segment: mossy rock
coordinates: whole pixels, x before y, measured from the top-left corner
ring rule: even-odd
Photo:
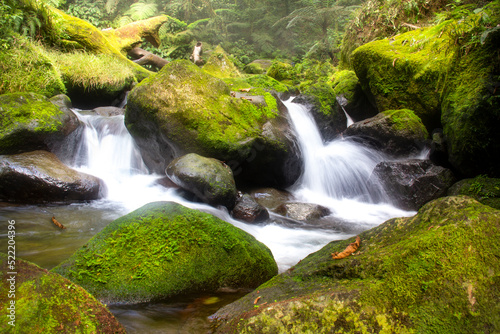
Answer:
[[[330,253],[343,251],[355,238],[332,242],[319,251],[308,256],[288,271],[274,278],[243,298],[219,310],[212,318],[218,321],[217,333],[231,333],[276,332],[299,333],[309,330],[315,333],[348,332],[429,333],[471,333],[498,332],[500,328],[500,225],[500,211],[484,205],[468,197],[461,196],[437,199],[423,206],[416,216],[389,220],[377,227],[359,234],[361,242],[358,250],[348,257],[334,261]],[[258,296],[257,309],[253,304]]]
[[[270,93],[264,93],[265,105],[255,105],[246,100],[232,97],[228,85],[222,80],[210,75],[187,60],[178,60],[165,65],[161,71],[137,85],[129,94],[125,119],[125,123],[141,149],[145,162],[151,170],[161,173],[173,159],[188,153],[194,153],[224,161],[233,169],[236,178],[253,179],[261,183],[269,182],[291,185],[300,174],[299,170],[290,171],[290,166],[298,167],[291,131],[284,115],[279,114],[277,101]]]
[[[446,21],[445,23],[426,29],[420,29],[366,44],[356,49],[351,56],[352,65],[363,89],[374,106],[379,110],[410,109],[420,118],[429,131],[440,127],[441,94],[444,90],[449,68],[453,61],[454,53],[447,51],[449,41],[448,36],[443,30],[449,29]]]
[[[1,66],[0,77],[0,94],[24,92],[31,92],[43,95],[50,98],[55,95],[67,92],[62,79],[54,63],[46,54],[43,48],[35,43],[30,39],[20,36],[16,36],[13,40],[12,44],[10,48],[0,50],[0,62]]]
[[[246,65],[245,65],[244,69],[245,73],[250,74],[262,74],[266,71],[262,66],[260,63],[257,63],[253,62]]]
[[[234,64],[229,58],[227,54],[219,44],[211,54],[205,65],[203,66],[203,70],[208,73],[218,78],[237,78],[242,76],[239,71]]]
[[[19,259],[14,262],[8,254],[0,253],[0,269],[2,281],[0,285],[0,308],[4,316],[0,326],[0,333],[30,333],[34,334],[57,333],[79,333],[83,334],[104,333],[125,333],[124,329],[109,310],[81,287],[55,273],[49,272],[32,263]],[[14,308],[14,318],[9,316]],[[12,289],[10,282],[14,283],[15,289]],[[11,320],[14,325],[8,324]],[[10,272],[17,272],[11,275]],[[13,281],[8,280],[14,277]]]
[[[483,175],[481,175],[474,178],[464,179],[454,184],[448,191],[448,195],[452,196],[455,195],[466,195],[471,197],[484,204],[500,210],[500,179],[496,178],[489,178]]]
[[[169,202],[157,202],[148,204],[137,210],[112,222],[66,261],[52,270],[81,285],[100,300],[109,303],[134,303],[165,299],[181,295],[213,292],[222,287],[249,288],[255,287],[273,277],[277,272],[277,266],[269,249],[249,234],[209,214],[184,207],[180,204]]]
[[[269,76],[279,81],[293,80],[294,76],[293,66],[290,64],[284,62],[278,61],[274,61],[268,69],[266,73]]]
[[[174,183],[196,195],[202,201],[214,206],[222,205],[229,209],[233,209],[236,199],[237,191],[232,171],[226,164],[218,160],[211,158],[207,158],[191,153],[173,160],[168,166],[166,170],[166,174]]]
[[[64,112],[48,100],[45,96],[34,93],[11,93],[9,94],[0,95],[0,154],[11,154],[42,149],[47,149],[52,139],[64,137],[76,129],[79,123],[75,120],[76,116],[70,112]]]
[[[345,136],[352,136],[364,138],[374,146],[380,149],[384,152],[393,156],[407,156],[420,153],[425,147],[429,139],[429,135],[425,127],[418,116],[416,116],[412,110],[404,109],[399,110],[387,110],[376,115],[368,119],[352,124],[345,132]]]
[[[253,75],[240,78],[224,78],[224,80],[230,87],[232,91],[237,91],[243,89],[251,88],[251,93],[254,94],[265,95],[266,92],[271,93],[286,93],[284,94],[296,93],[296,89],[292,86],[282,83],[271,77],[265,74],[259,74],[257,75]]]

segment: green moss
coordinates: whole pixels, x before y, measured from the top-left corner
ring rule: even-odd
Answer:
[[[407,108],[413,110],[422,120],[429,131],[440,125],[440,110],[441,96],[448,83],[448,73],[454,54],[449,48],[449,41],[446,32],[449,28],[450,22],[445,22],[439,25],[425,29],[420,29],[402,34],[389,39],[372,42],[362,46],[355,50],[352,55],[352,64],[363,88],[376,104],[379,110],[398,109]]]
[[[11,152],[32,142],[43,142],[44,136],[60,131],[63,125],[61,120],[64,113],[60,110],[46,98],[41,95],[33,93],[14,93],[8,94],[0,95],[0,152]],[[42,138],[42,140],[37,140],[37,138]]]
[[[348,101],[352,101],[354,94],[356,85],[358,85],[359,81],[354,71],[347,70],[343,70],[335,73],[332,78],[332,84],[333,91],[335,96],[343,95]]]
[[[484,204],[500,210],[500,179],[496,178],[489,178],[484,175],[481,175],[474,178],[461,180],[451,187],[448,191],[448,195],[464,195],[469,196]]]
[[[187,208],[175,203],[159,202],[149,204],[111,223],[68,260],[53,270],[80,284],[100,299],[117,302],[135,302],[166,298],[182,294],[216,290],[222,286],[245,287],[253,287],[268,279],[276,273],[277,267],[269,250],[247,233],[211,215]]]
[[[0,94],[23,92],[34,92],[49,97],[66,92],[66,89],[61,78],[60,74],[52,61],[45,53],[44,49],[29,39],[21,36],[16,36],[12,43],[11,48],[7,50],[0,50]]]
[[[409,135],[417,135],[423,138],[428,138],[429,135],[425,127],[419,117],[415,115],[414,111],[407,109],[402,109],[398,110],[386,110],[381,113],[388,116],[395,129],[399,131],[404,131],[409,133]]]
[[[203,66],[203,70],[208,73],[218,78],[237,78],[241,76],[238,70],[221,46],[219,44],[211,54],[205,65]]]
[[[17,260],[15,266],[16,271],[15,280],[15,298],[9,299],[10,289],[7,279],[12,277],[6,273],[12,271],[7,268],[7,255],[0,253],[2,278],[2,284],[0,284],[0,309],[4,315],[9,314],[8,307],[11,300],[15,300],[15,328],[8,324],[7,317],[0,325],[0,331],[12,333],[25,333],[28,328],[30,333],[50,333],[61,332],[85,334],[96,333],[125,333],[125,331],[108,310],[86,291],[82,288],[57,274],[50,273],[31,263],[21,260]]]
[[[244,68],[245,73],[252,74],[261,74],[265,72],[265,71],[261,64],[259,63],[249,63],[251,64],[247,64]]]
[[[466,333],[497,332],[500,328],[500,263],[497,259],[500,255],[500,211],[481,204],[468,197],[446,197],[431,202],[422,207],[416,216],[392,219],[375,228],[360,234],[361,245],[357,252],[341,260],[332,260],[331,253],[344,250],[354,239],[332,242],[319,251],[310,255],[288,271],[263,285],[255,292],[218,312],[222,314],[229,312],[235,315],[233,326],[239,322],[242,329],[257,332],[270,325],[276,328],[296,328],[296,332],[309,328],[317,328],[319,323],[325,328],[341,328],[347,332],[369,332]],[[261,302],[269,302],[255,312],[244,305],[257,296],[261,296]]]
[[[279,61],[274,61],[268,69],[266,74],[270,77],[275,79],[279,81],[292,80],[293,80],[294,77],[294,73],[293,66],[290,64]]]
[[[331,86],[325,82],[321,82],[312,84],[305,87],[301,88],[301,92],[306,95],[314,96],[314,102],[316,106],[322,114],[326,115],[330,115],[335,104],[336,100],[336,96]]]

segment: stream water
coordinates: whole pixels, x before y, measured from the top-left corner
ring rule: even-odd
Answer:
[[[65,259],[113,220],[152,201],[174,201],[189,207],[209,212],[252,234],[271,249],[281,272],[287,269],[309,254],[319,249],[330,241],[347,238],[396,216],[409,216],[415,213],[399,210],[390,204],[382,187],[376,182],[367,182],[371,172],[377,163],[386,159],[383,155],[350,140],[340,140],[324,143],[308,110],[300,105],[285,101],[304,157],[304,173],[295,185],[289,189],[299,201],[320,204],[329,208],[333,213],[312,225],[298,224],[283,224],[277,215],[272,214],[270,220],[261,225],[251,225],[232,219],[227,212],[203,204],[189,202],[176,194],[175,190],[163,187],[156,182],[162,176],[148,174],[140,155],[125,127],[123,116],[95,116],[76,114],[85,125],[80,138],[63,145],[58,155],[66,163],[76,169],[99,177],[104,180],[108,189],[106,198],[88,203],[42,206],[1,204],[0,209],[0,220],[3,224],[10,220],[16,220],[16,255],[48,269],[52,268]],[[206,317],[224,305],[242,296],[246,291],[228,291],[210,295],[127,307],[109,306],[111,310],[130,333],[197,333],[206,332],[207,324]],[[1,229],[0,249],[7,249],[6,229]],[[67,228],[63,231],[55,227],[50,220],[53,215]]]

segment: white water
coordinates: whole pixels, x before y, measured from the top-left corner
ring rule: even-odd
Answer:
[[[305,173],[291,191],[302,201],[321,204],[330,208],[333,214],[324,226],[314,227],[309,226],[289,228],[271,221],[263,225],[251,225],[232,219],[226,211],[218,209],[202,204],[189,202],[178,196],[175,191],[156,184],[156,180],[163,176],[149,175],[137,149],[123,122],[123,116],[83,116],[75,112],[86,127],[79,144],[75,149],[72,161],[73,167],[81,171],[97,176],[104,180],[108,189],[107,197],[92,204],[95,208],[111,208],[121,214],[126,214],[148,203],[156,201],[174,201],[189,207],[211,213],[252,234],[271,249],[281,272],[287,269],[309,254],[319,249],[330,241],[348,238],[358,231],[372,227],[392,217],[413,214],[399,210],[384,202],[384,193],[380,186],[368,187],[366,181],[374,167],[383,157],[379,154],[348,141],[337,141],[324,145],[316,127],[307,110],[298,105],[287,102],[304,156],[305,166]],[[353,225],[351,231],[339,232],[327,223],[336,219]]]

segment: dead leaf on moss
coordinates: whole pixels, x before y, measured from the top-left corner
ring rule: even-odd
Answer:
[[[350,255],[358,249],[360,245],[360,238],[358,235],[355,242],[349,244],[344,251],[340,252],[341,253],[337,252],[331,254],[333,259],[342,259]]]

